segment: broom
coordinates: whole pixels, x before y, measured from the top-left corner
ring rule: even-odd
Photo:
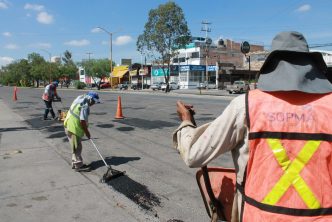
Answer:
[[[114,169],[109,165],[107,164],[105,160],[101,154],[99,150],[91,138],[89,139],[92,144],[101,158],[107,168],[107,172],[104,174],[100,180],[101,183],[105,183],[111,180],[124,175],[125,173],[125,171],[121,171]]]

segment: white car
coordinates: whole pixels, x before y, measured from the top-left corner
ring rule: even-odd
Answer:
[[[169,89],[172,90],[179,89],[179,85],[178,84],[174,82],[170,82],[169,85]],[[166,88],[166,83],[163,83],[161,86],[161,90],[163,90],[163,92]]]
[[[198,84],[197,88],[204,89],[215,89],[216,88],[216,84],[211,82],[207,83],[208,82],[201,82],[203,83],[198,83]]]
[[[164,84],[163,82],[156,82],[158,83],[153,83],[150,88],[153,90],[160,90],[163,83]]]

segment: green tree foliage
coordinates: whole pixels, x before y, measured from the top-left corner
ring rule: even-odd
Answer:
[[[37,82],[37,87],[39,87],[39,81],[43,79],[45,80],[45,73],[46,69],[45,66],[46,62],[42,56],[39,55],[41,54],[36,53],[32,53],[28,55],[28,61],[31,67],[30,71],[32,76],[33,80]]]
[[[62,57],[62,61],[63,63],[60,68],[60,77],[68,79],[74,79],[77,77],[77,73],[78,69],[74,62],[73,63],[72,57],[72,53],[67,50],[64,53],[64,57]]]
[[[30,67],[27,60],[23,59],[22,60],[16,61],[8,65],[2,69],[0,79],[1,83],[8,85],[25,86],[31,86],[32,84],[32,78],[30,74]]]
[[[144,53],[151,57],[154,57],[155,60],[163,70],[164,74],[165,80],[168,86],[169,79],[169,74],[166,70],[170,70],[171,59],[177,55],[176,49],[180,48],[184,48],[186,44],[190,43],[190,32],[187,25],[184,14],[181,8],[175,3],[170,1],[164,4],[159,5],[157,9],[150,10],[149,15],[148,21],[145,25],[145,29],[143,33],[138,38],[136,45],[139,52]]]
[[[45,59],[37,53],[28,54],[28,59],[23,59],[16,61],[1,68],[0,73],[0,82],[5,85],[30,86],[34,86],[35,81],[38,88],[41,80],[47,82],[59,79],[65,77],[68,79],[76,79],[77,67],[71,58],[71,54],[69,51],[65,51],[63,60],[63,64],[45,61]]]

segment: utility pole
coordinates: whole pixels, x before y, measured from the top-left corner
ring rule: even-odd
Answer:
[[[205,32],[205,54],[206,76],[206,81],[205,79],[207,86],[206,84],[206,89],[208,89],[208,58],[209,46],[213,43],[209,40],[208,39],[208,33],[211,32],[211,28],[209,28],[209,25],[211,25],[211,23],[207,21],[202,21],[202,23],[200,23],[204,26],[201,29],[201,31]]]
[[[113,67],[112,62],[113,64],[112,57],[112,36],[114,33],[109,31],[102,27],[98,27],[100,26],[96,27],[97,28],[100,30],[101,30],[108,34],[110,38],[110,83],[111,87],[113,87],[112,84],[112,75]]]

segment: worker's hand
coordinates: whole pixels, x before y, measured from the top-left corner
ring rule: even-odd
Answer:
[[[192,105],[186,105],[181,101],[177,101],[177,112],[181,121],[183,121],[187,120],[192,122],[193,124],[193,116],[195,113],[195,112]]]

